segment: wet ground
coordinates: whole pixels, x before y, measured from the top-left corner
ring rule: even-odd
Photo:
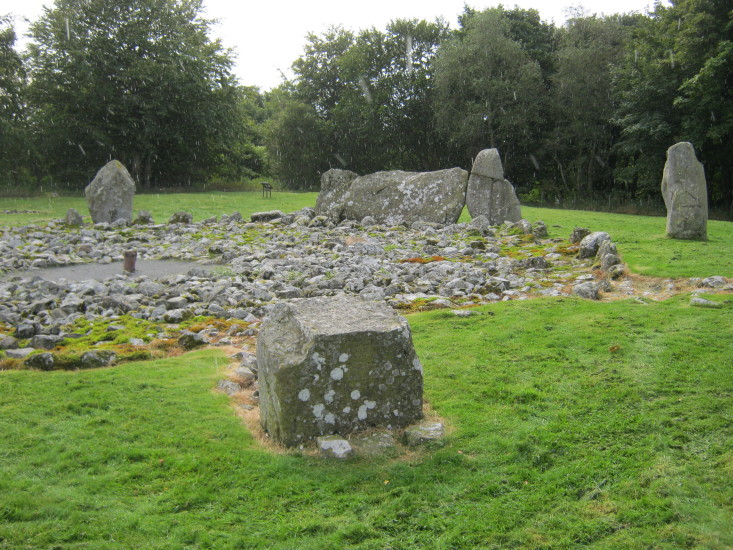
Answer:
[[[123,262],[114,262],[107,264],[92,263],[69,266],[46,268],[13,272],[2,278],[8,278],[17,276],[24,277],[31,277],[38,276],[46,280],[57,282],[62,279],[69,281],[80,281],[92,279],[100,281],[121,274],[126,274],[132,277],[146,276],[155,279],[161,278],[169,275],[184,274],[193,269],[200,269],[210,272],[214,266],[192,262],[165,260],[145,260],[138,259],[134,273],[128,273],[123,270]]]

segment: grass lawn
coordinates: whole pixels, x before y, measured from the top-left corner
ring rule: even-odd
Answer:
[[[478,309],[479,315],[462,319],[440,311],[410,316],[416,346],[425,368],[426,399],[455,428],[446,446],[435,452],[402,459],[335,463],[299,454],[273,455],[257,446],[224,397],[212,392],[226,358],[217,351],[193,352],[182,357],[86,372],[0,372],[0,431],[3,435],[0,468],[0,548],[275,548],[279,549],[490,548],[731,548],[733,540],[733,302],[721,294],[722,310],[693,309],[685,296],[646,306],[636,302],[595,303],[569,298],[500,303]]]

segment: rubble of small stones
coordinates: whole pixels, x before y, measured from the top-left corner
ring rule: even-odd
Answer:
[[[396,309],[411,311],[440,308],[453,309],[499,301],[571,294],[573,285],[595,279],[588,273],[596,257],[577,258],[577,248],[569,247],[566,239],[547,239],[545,225],[525,221],[493,227],[483,215],[467,223],[444,225],[423,222],[394,226],[371,225],[369,220],[334,223],[307,208],[259,223],[246,223],[238,213],[189,223],[124,225],[103,223],[69,228],[62,219],[42,226],[0,227],[0,331],[25,345],[37,334],[63,337],[69,324],[80,318],[112,320],[122,315],[174,325],[199,314],[237,320],[256,325],[276,302],[298,298],[352,294],[386,302]],[[139,260],[179,260],[208,264],[209,270],[195,268],[186,273],[155,278],[121,272],[124,251],[136,250]],[[104,280],[50,282],[40,277],[43,268],[94,263],[109,264],[119,262],[120,274]],[[40,276],[18,277],[12,273],[37,268]],[[724,278],[710,278],[709,284],[731,286]]]

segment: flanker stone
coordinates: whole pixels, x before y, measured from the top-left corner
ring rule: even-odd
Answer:
[[[410,328],[406,320],[382,302],[369,302],[353,296],[341,295],[300,300],[275,305],[262,325],[257,343],[257,362],[259,370],[261,422],[264,428],[273,439],[287,446],[295,446],[324,435],[345,434],[373,427],[397,428],[411,424],[422,417],[422,367],[413,347]]]
[[[112,223],[121,219],[128,223],[132,221],[133,201],[135,190],[135,183],[123,164],[116,159],[108,163],[98,172],[93,180],[85,189],[85,195],[93,223]]]
[[[474,161],[466,192],[466,204],[472,217],[483,215],[487,217],[492,225],[500,225],[506,221],[517,222],[522,219],[520,204],[512,184],[504,178],[503,169],[498,150],[493,148],[480,151]]]
[[[357,178],[358,174],[347,170],[335,169],[331,169],[321,175],[321,185],[319,194],[316,201],[315,210],[316,215],[323,216],[334,222],[338,222],[341,211],[344,205],[344,198],[353,180]]]
[[[666,231],[669,237],[679,239],[696,239],[703,240],[707,239],[707,223],[708,215],[707,190],[704,169],[701,163],[697,160],[692,144],[684,141],[669,148],[667,152],[667,159],[664,169],[661,188],[667,211],[667,218]]]

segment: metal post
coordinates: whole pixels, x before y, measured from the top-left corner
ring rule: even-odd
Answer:
[[[135,272],[136,267],[135,267],[137,256],[137,251],[124,251],[124,263],[123,268],[125,272],[130,273]]]

